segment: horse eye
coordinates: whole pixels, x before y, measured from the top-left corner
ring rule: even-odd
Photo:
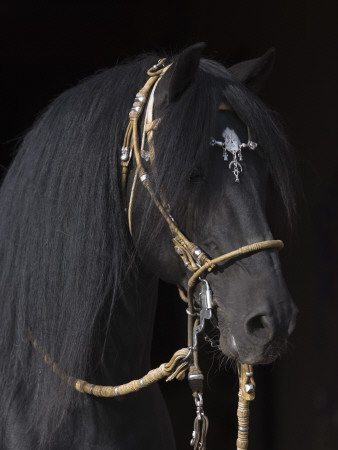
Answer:
[[[189,180],[192,183],[204,182],[204,178],[202,173],[200,169],[195,168],[190,175]]]

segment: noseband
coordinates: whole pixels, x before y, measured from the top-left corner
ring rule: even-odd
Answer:
[[[146,189],[156,207],[169,226],[175,251],[183,261],[184,265],[192,274],[188,281],[188,286],[186,294],[180,287],[179,292],[181,297],[188,305],[187,310],[188,330],[187,347],[177,351],[170,361],[149,372],[143,378],[118,386],[105,386],[95,385],[84,380],[77,379],[64,373],[39,344],[30,332],[29,338],[33,345],[42,356],[44,360],[61,379],[79,392],[100,397],[114,397],[137,391],[163,378],[169,381],[175,378],[183,379],[188,369],[188,378],[195,402],[196,410],[196,416],[192,438],[190,443],[194,450],[206,448],[206,435],[208,427],[208,420],[203,409],[203,375],[198,364],[198,334],[204,329],[205,321],[211,319],[213,304],[212,291],[205,277],[205,273],[211,272],[218,264],[231,260],[232,258],[271,248],[283,249],[283,242],[279,240],[268,240],[250,244],[212,259],[207,256],[204,251],[186,237],[178,227],[174,219],[168,211],[162,198],[158,197],[152,188],[149,180],[149,176],[142,163],[142,157],[147,160],[153,161],[155,154],[153,139],[153,132],[159,121],[153,119],[154,95],[156,87],[164,73],[170,66],[164,67],[164,58],[147,72],[149,78],[144,86],[137,94],[129,115],[129,122],[124,139],[120,157],[122,170],[121,186],[123,201],[127,206],[127,185],[130,163],[134,155],[136,166],[128,207],[129,228],[132,233],[131,220],[131,213],[136,182],[138,178]],[[251,365],[245,364],[238,364],[239,381],[238,428],[237,449],[247,449],[248,445],[249,417],[249,402],[255,398],[255,384]],[[138,122],[147,103],[147,107],[142,138],[141,152],[138,143]],[[201,284],[201,290],[199,295],[200,307],[196,308],[194,301],[194,291],[198,280]],[[147,138],[149,152],[145,152],[144,147]]]

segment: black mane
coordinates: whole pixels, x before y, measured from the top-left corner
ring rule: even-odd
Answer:
[[[93,370],[92,347],[97,340],[98,324],[103,330],[110,324],[113,307],[121,291],[121,284],[127,278],[124,269],[134,253],[121,200],[119,154],[133,98],[147,79],[146,71],[159,59],[157,55],[147,55],[127,64],[107,70],[86,80],[58,97],[43,114],[25,138],[3,182],[0,193],[0,237],[1,334],[0,338],[2,353],[1,378],[6,383],[1,387],[0,401],[4,414],[20,388],[15,374],[21,374],[21,384],[38,378],[39,394],[31,399],[31,427],[38,421],[43,435],[48,436],[50,422],[60,420],[63,410],[82,401],[82,397],[66,387],[51,371],[46,370],[40,357],[36,357],[28,340],[29,330],[66,373],[83,378]],[[293,178],[293,166],[286,140],[273,116],[260,101],[216,62],[202,60],[194,81],[165,114],[156,135],[156,149],[158,185],[163,187],[173,209],[183,216],[187,199],[184,193],[184,187],[194,165],[205,157],[220,101],[225,100],[254,133],[263,150],[266,161],[289,218],[293,217],[295,208]],[[22,399],[23,407],[28,399]]]

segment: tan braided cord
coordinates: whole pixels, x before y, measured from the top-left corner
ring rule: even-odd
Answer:
[[[238,397],[239,397],[237,413],[238,421],[238,435],[236,445],[238,450],[245,450],[248,448],[249,426],[249,416],[250,412],[249,407],[250,403],[255,397],[255,383],[253,377],[252,366],[247,364],[241,364],[238,369],[239,375],[239,388]]]
[[[169,382],[175,378],[180,380],[184,378],[185,372],[189,367],[190,363],[187,357],[189,353],[189,348],[184,348],[179,350],[174,354],[169,362],[161,364],[158,368],[151,370],[141,378],[118,386],[109,386],[97,385],[65,374],[51,358],[49,354],[44,351],[39,345],[30,332],[29,338],[33,346],[42,356],[46,364],[51,367],[52,371],[61,379],[79,392],[99,397],[115,397],[138,391],[164,378]]]
[[[245,400],[240,389],[238,395],[239,398],[238,403],[237,415],[238,419],[238,435],[236,443],[237,450],[246,450],[248,447],[248,443],[249,421],[249,413],[250,415],[249,406],[249,401]]]
[[[188,282],[188,287],[192,287],[195,283],[198,278],[204,271],[214,267],[217,263],[223,262],[232,258],[243,255],[249,253],[271,248],[276,248],[280,250],[285,246],[281,240],[266,240],[243,246],[237,249],[210,260],[196,271],[190,278]]]

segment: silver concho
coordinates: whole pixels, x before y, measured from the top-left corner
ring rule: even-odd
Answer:
[[[144,160],[148,162],[150,159],[150,153],[147,151],[143,149],[145,148],[141,148],[141,156]]]
[[[223,157],[225,161],[229,161],[229,152],[232,156],[232,159],[229,164],[229,170],[230,168],[235,176],[235,182],[239,183],[239,175],[243,170],[242,166],[239,162],[243,161],[242,148],[248,148],[252,150],[256,149],[258,144],[254,142],[249,139],[247,143],[243,143],[242,144],[235,131],[227,127],[222,134],[224,141],[218,141],[212,137],[210,143],[213,146],[217,145],[223,148]]]

